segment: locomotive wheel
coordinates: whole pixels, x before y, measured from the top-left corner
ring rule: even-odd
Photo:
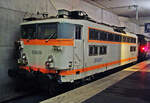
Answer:
[[[83,78],[81,81],[82,85],[84,85],[94,80],[95,78],[93,74],[92,76],[86,77],[88,78]]]

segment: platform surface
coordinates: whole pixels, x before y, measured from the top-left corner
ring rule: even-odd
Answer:
[[[128,68],[118,72],[110,75],[104,78],[98,80],[86,85],[70,91],[68,92],[49,99],[41,102],[42,103],[150,103],[150,60],[148,60],[135,65]]]

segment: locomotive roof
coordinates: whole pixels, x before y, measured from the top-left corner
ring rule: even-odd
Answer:
[[[56,18],[55,19],[51,19],[37,20],[25,22],[20,24],[23,25],[31,24],[44,23],[52,23],[57,22],[64,23],[62,22],[67,23],[78,24],[82,25],[84,24],[80,22],[83,21],[85,20],[73,19],[68,19],[60,18]],[[79,22],[77,22],[78,20]]]

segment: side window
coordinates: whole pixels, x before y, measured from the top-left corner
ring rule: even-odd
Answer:
[[[136,39],[134,38],[132,38],[131,42],[134,43],[136,43]]]
[[[115,34],[115,41],[117,42],[121,42],[121,36],[117,34]]]
[[[94,46],[90,45],[89,46],[89,56],[92,56],[94,53],[93,54],[94,50]]]
[[[134,43],[132,36],[131,38],[131,43]]]
[[[130,41],[130,37],[127,37],[127,41],[129,44]]]
[[[107,54],[107,47],[105,46],[99,46],[99,55],[103,55]]]
[[[108,41],[114,41],[114,34],[110,33],[106,33],[108,34]]]
[[[131,37],[129,37],[129,43],[131,43]]]
[[[130,42],[128,43],[136,42],[136,39],[131,37],[125,36],[120,35],[120,34],[108,32],[102,30],[94,29],[90,28],[89,31],[89,40],[96,40],[105,41],[120,42]]]
[[[94,55],[97,56],[98,54],[98,47],[96,46],[94,46]]]
[[[69,24],[69,23],[60,23],[60,24],[58,23],[58,31],[57,32],[58,35],[57,35],[59,39],[64,39],[65,38],[65,39],[72,39],[74,37],[75,33],[74,32],[75,32],[75,25],[74,24]],[[51,34],[55,32],[53,30],[52,33],[49,34]],[[54,28],[56,28],[55,26]],[[48,30],[49,30],[49,29]],[[43,34],[42,34],[43,35]],[[73,35],[74,34],[74,35]]]
[[[100,39],[101,37],[101,31],[98,31],[98,40],[102,40]]]
[[[125,42],[129,41],[128,40],[126,36],[124,37],[125,39],[124,43]]]
[[[103,47],[101,45],[99,48],[99,55],[102,55],[103,53]]]
[[[94,56],[103,55],[107,54],[107,47],[105,46],[99,46],[93,45],[89,45],[89,56]]]
[[[75,39],[79,39],[80,41],[81,37],[81,32],[82,26],[77,25],[75,28]]]
[[[132,43],[132,37],[130,37],[130,41],[128,42]]]
[[[89,40],[94,40],[94,29],[89,29]]]
[[[126,37],[124,36],[122,36],[122,41],[125,42],[126,42]]]
[[[105,46],[103,46],[103,54],[107,54],[107,47]]]
[[[130,51],[131,53],[133,49],[131,45],[130,47]]]
[[[107,39],[107,33],[103,31],[100,33],[102,33],[101,36],[101,40],[102,40],[106,41]]]
[[[136,50],[136,46],[130,46],[130,52],[135,52]]]
[[[94,40],[98,40],[98,30],[95,30],[95,36]]]
[[[121,43],[122,39],[121,35],[118,35],[119,39],[119,43],[120,41]]]

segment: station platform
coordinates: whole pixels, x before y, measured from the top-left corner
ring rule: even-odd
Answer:
[[[42,103],[150,103],[150,60],[146,60],[148,61],[145,61],[130,67],[118,72],[112,74],[108,76],[78,88],[65,93],[49,99],[41,102]]]

